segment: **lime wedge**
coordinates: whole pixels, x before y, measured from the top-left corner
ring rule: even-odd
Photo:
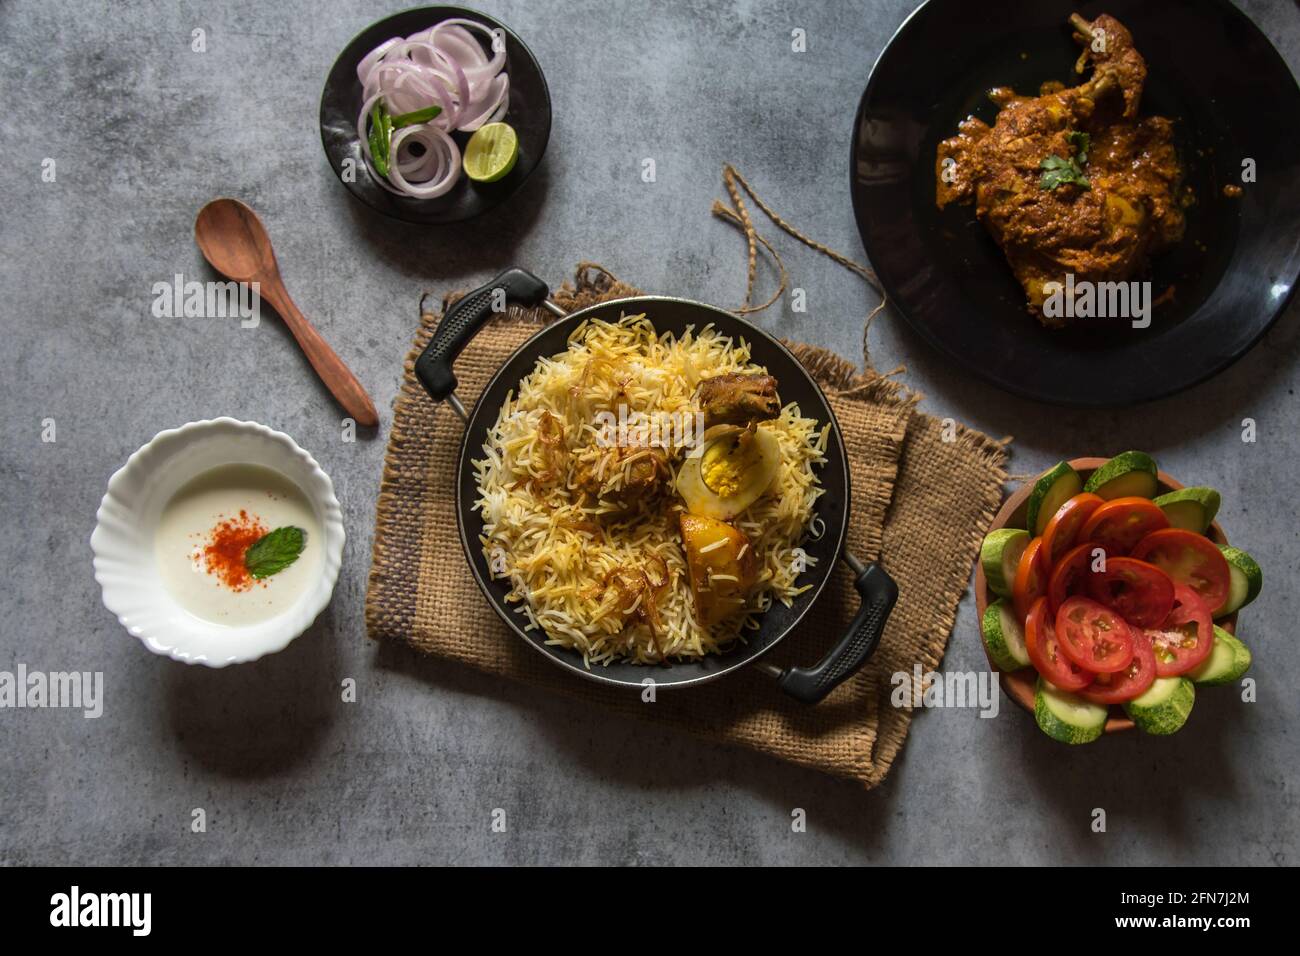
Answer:
[[[506,123],[498,122],[485,125],[474,132],[465,148],[463,159],[463,169],[472,181],[487,183],[498,181],[504,177],[514,168],[518,155],[518,140],[515,130]]]

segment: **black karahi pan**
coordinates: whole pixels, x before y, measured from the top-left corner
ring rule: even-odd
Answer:
[[[850,500],[850,480],[842,435],[825,395],[794,356],[772,336],[732,313],[690,300],[658,296],[638,296],[603,302],[567,315],[549,299],[546,284],[526,271],[512,268],[450,307],[414,366],[418,378],[435,402],[447,401],[465,422],[456,490],[458,527],[467,562],[482,592],[504,622],[527,644],[573,674],[605,684],[640,689],[651,679],[657,687],[697,685],[754,664],[774,678],[783,690],[803,702],[816,703],[866,663],[875,649],[898,593],[894,582],[879,564],[865,564],[845,549]],[[510,582],[493,577],[479,543],[483,520],[473,506],[478,494],[472,460],[479,455],[506,397],[534,367],[538,358],[564,352],[573,329],[586,319],[616,320],[623,314],[646,313],[658,331],[678,333],[712,324],[720,333],[749,342],[753,361],[778,378],[782,402],[797,401],[804,415],[831,425],[825,462],[819,475],[824,492],[814,508],[824,532],[803,542],[804,551],[816,559],[803,578],[813,586],[787,607],[778,602],[762,616],[760,626],[724,653],[695,662],[656,666],[617,663],[587,667],[578,652],[547,644],[542,630],[525,630],[518,603],[507,603]],[[862,606],[845,634],[819,663],[811,667],[778,668],[759,659],[794,630],[825,588],[834,564],[842,558],[853,570]],[[454,394],[457,383],[452,366],[456,357],[506,302],[547,308],[558,317],[522,344],[498,370],[469,411]]]

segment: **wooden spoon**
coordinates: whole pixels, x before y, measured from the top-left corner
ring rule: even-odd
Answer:
[[[259,283],[261,298],[270,303],[286,324],[321,379],[339,403],[359,425],[377,427],[378,417],[374,404],[361,384],[293,302],[285,288],[268,234],[262,222],[251,208],[236,199],[219,197],[203,207],[196,218],[195,237],[202,254],[214,269],[236,282]]]

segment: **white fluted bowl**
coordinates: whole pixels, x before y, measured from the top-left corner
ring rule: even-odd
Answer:
[[[112,477],[97,514],[97,525],[91,537],[95,576],[101,587],[104,604],[128,631],[154,652],[179,661],[217,667],[253,660],[281,650],[310,626],[329,602],[338,577],[345,537],[341,510],[330,479],[314,459],[287,435],[257,423],[220,418],[189,423],[160,433],[132,455]],[[310,503],[322,530],[324,553],[317,579],[277,616],[253,624],[232,626],[206,622],[182,608],[163,585],[155,557],[154,539],[164,506],[180,488],[204,472],[228,464],[252,464],[270,468],[297,484]]]

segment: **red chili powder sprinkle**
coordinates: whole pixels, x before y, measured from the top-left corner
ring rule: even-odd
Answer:
[[[266,534],[268,529],[259,520],[242,509],[237,516],[220,522],[208,533],[208,543],[201,549],[207,572],[217,576],[223,585],[237,592],[250,589],[256,582],[245,566],[244,556],[249,547]]]

